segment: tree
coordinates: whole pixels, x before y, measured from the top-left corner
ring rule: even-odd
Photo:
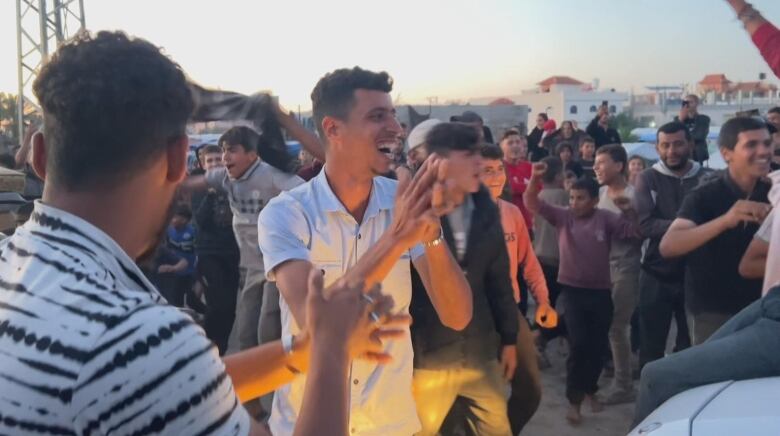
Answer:
[[[624,143],[638,142],[639,138],[631,133],[634,128],[643,127],[639,120],[635,119],[631,111],[625,111],[617,115],[614,119],[614,125]]]
[[[6,137],[10,138],[15,142],[19,142],[18,133],[18,113],[17,98],[14,94],[0,92],[0,130]]]

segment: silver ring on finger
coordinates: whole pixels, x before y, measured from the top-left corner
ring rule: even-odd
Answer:
[[[374,299],[370,296],[366,294],[361,294],[363,299],[369,303],[370,304],[374,304]]]
[[[370,319],[375,323],[379,323],[380,321],[380,317],[376,312],[372,311],[369,314]]]

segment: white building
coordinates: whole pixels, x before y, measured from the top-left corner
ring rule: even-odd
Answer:
[[[525,91],[521,94],[506,97],[518,105],[527,106],[529,113],[527,122],[530,130],[535,124],[535,120],[538,113],[545,113],[560,126],[561,122],[567,120],[575,121],[581,129],[585,129],[587,125],[596,115],[599,106],[606,100],[612,114],[619,114],[623,111],[629,100],[628,94],[611,90],[599,90],[597,84],[592,85],[584,83],[567,76],[553,76],[539,83],[536,89]],[[478,102],[483,99],[474,100]]]

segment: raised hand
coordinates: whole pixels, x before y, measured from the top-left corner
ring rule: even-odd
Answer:
[[[533,164],[532,171],[532,177],[536,179],[539,179],[543,177],[547,170],[547,164],[543,162],[538,162]]]
[[[334,352],[346,352],[351,357],[385,363],[392,359],[384,350],[383,341],[396,339],[407,335],[406,327],[412,322],[408,315],[395,315],[391,313],[394,304],[392,298],[382,295],[377,284],[367,293],[363,293],[364,283],[348,283],[342,278],[323,291],[323,275],[315,269],[309,275],[309,292],[307,302],[307,332],[314,346],[322,346],[333,348]]]

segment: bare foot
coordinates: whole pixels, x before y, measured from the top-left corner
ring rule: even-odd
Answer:
[[[593,413],[599,413],[603,411],[604,409],[604,405],[593,395],[587,395],[586,397],[588,400],[590,404],[591,410]]]
[[[582,416],[580,412],[580,404],[570,404],[570,406],[566,416],[566,418],[569,424],[575,426],[579,425],[582,421]]]

